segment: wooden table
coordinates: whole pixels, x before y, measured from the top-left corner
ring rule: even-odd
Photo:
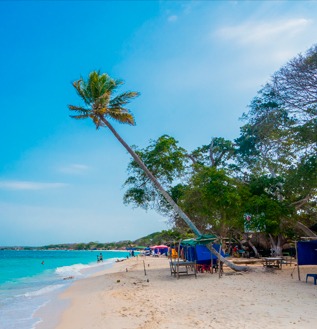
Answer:
[[[196,261],[184,261],[172,260],[171,259],[170,264],[171,275],[177,276],[177,279],[179,279],[179,276],[182,275],[195,275],[196,279],[197,277],[196,265]]]
[[[267,268],[273,268],[282,269],[283,258],[281,257],[267,257],[262,259],[265,261],[263,265]]]

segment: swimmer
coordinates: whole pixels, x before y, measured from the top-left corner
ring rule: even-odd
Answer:
[[[75,279],[74,278],[74,276],[71,276],[63,278],[63,280]]]

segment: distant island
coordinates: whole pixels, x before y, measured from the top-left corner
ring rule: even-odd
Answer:
[[[124,240],[116,242],[109,242],[103,243],[99,242],[77,243],[71,243],[53,244],[42,246],[0,246],[0,250],[126,250],[127,248],[140,247],[145,247],[153,245],[163,244],[167,244],[177,240],[193,237],[195,236],[191,233],[181,233],[175,230],[163,230],[163,231],[150,234],[146,236],[133,241],[129,240]]]

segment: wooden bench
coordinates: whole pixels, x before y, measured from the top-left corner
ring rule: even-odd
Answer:
[[[314,285],[316,285],[317,278],[317,274],[307,274],[306,277],[306,284],[309,277],[312,277],[314,280]]]
[[[262,259],[264,260],[263,266],[267,268],[273,268],[282,269],[282,264],[283,258],[281,257],[267,257]]]
[[[192,261],[177,261],[179,260],[173,261],[171,259],[170,264],[171,275],[173,275],[179,279],[179,277],[181,274],[188,275],[195,275],[196,279],[197,277],[196,265],[196,261],[190,262]]]

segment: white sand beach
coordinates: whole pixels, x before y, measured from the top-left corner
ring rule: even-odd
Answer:
[[[306,273],[317,273],[317,267],[301,267],[301,281],[298,280],[297,271],[293,266],[283,266],[283,270],[265,270],[261,264],[251,266],[255,271],[244,273],[237,273],[225,267],[223,275],[220,279],[218,273],[198,273],[197,278],[193,276],[182,276],[178,279],[171,275],[168,258],[135,257],[116,264],[109,270],[86,279],[77,281],[60,297],[64,300],[70,300],[70,305],[64,312],[56,329],[122,329],[211,328],[218,329],[235,328],[244,329],[264,328],[268,329],[287,328],[315,329],[317,324],[317,288],[310,279],[306,284]],[[144,271],[143,259],[146,266],[146,277]]]

